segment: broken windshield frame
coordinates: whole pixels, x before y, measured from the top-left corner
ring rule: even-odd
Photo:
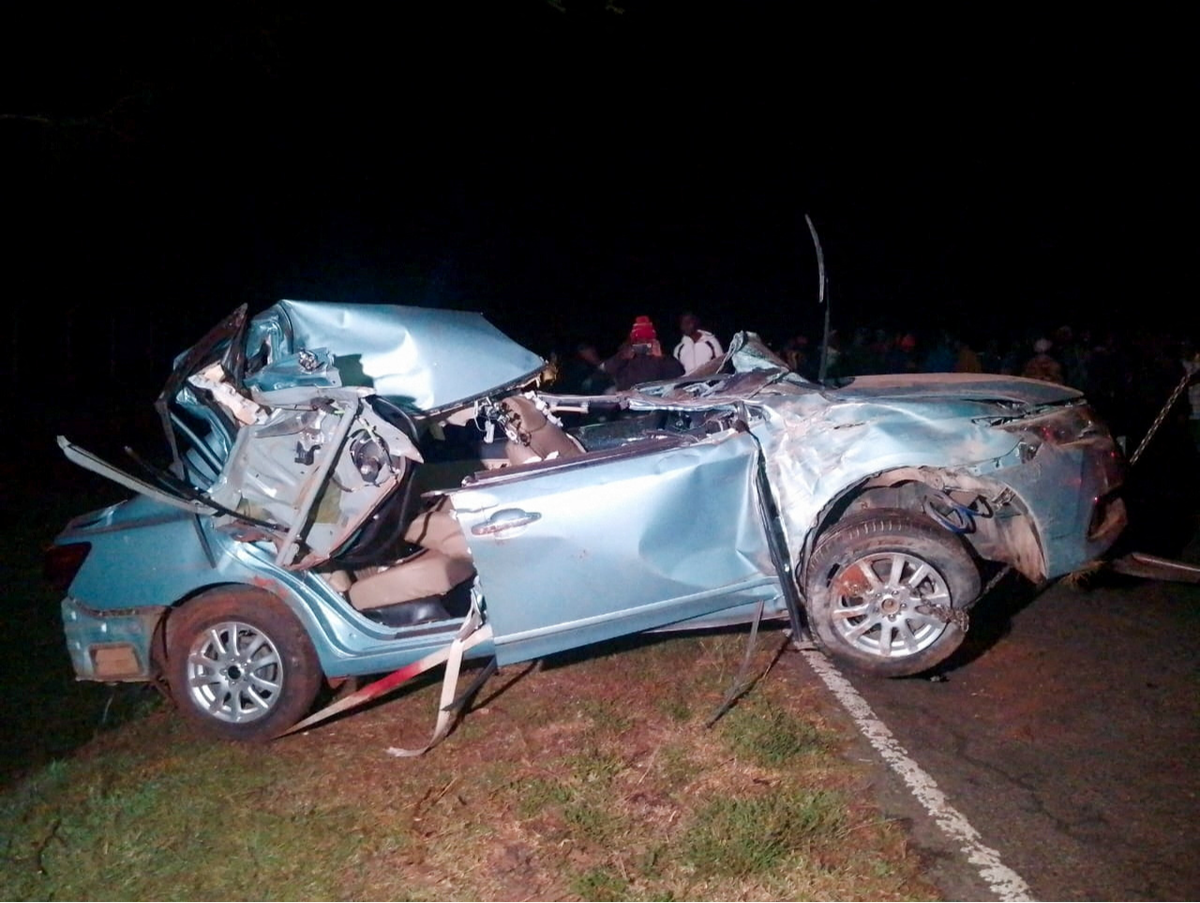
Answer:
[[[244,338],[247,321],[248,306],[244,303],[214,327],[196,344],[177,358],[170,375],[154,406],[159,415],[172,456],[172,472],[181,479],[186,478],[187,468],[180,451],[173,406],[178,404],[198,415],[216,429],[222,430],[227,452],[236,433],[236,426],[218,406],[192,391],[187,382],[192,375],[218,362],[236,389],[240,390],[245,367]],[[212,449],[193,430],[179,430],[194,447],[204,445],[207,451],[196,451],[211,465]]]

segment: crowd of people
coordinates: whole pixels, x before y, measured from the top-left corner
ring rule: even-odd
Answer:
[[[1082,390],[1117,436],[1143,436],[1184,374],[1200,371],[1200,350],[1194,342],[1176,335],[1092,331],[1064,326],[1042,332],[1030,332],[1005,345],[995,337],[977,347],[944,329],[925,334],[915,330],[892,330],[862,326],[846,334],[835,331],[830,333],[824,378],[835,381],[859,375],[890,373],[992,373],[1014,375],[1064,384]],[[678,318],[678,342],[665,345],[650,317],[637,315],[627,336],[614,353],[605,357],[594,344],[581,344],[570,359],[559,362],[561,391],[593,395],[628,389],[640,383],[677,377],[694,371],[724,354],[722,340],[704,327],[697,313],[688,311]],[[823,344],[797,333],[773,349],[793,370],[811,380],[818,379]],[[1200,447],[1200,377],[1195,379],[1165,420],[1164,429],[1181,429]]]
[[[626,339],[610,357],[602,358],[595,345],[588,343],[578,345],[574,358],[560,362],[559,385],[564,391],[593,394],[627,390],[640,383],[675,378],[695,371],[707,363],[723,356],[725,349],[713,333],[703,328],[697,315],[686,311],[679,319],[680,339],[671,352],[666,352],[650,316],[637,316]]]

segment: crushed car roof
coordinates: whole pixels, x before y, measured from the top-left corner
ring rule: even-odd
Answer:
[[[529,380],[547,365],[541,357],[511,340],[479,313],[392,305],[282,300],[255,316],[249,323],[246,341],[246,359],[267,364],[302,350],[326,349],[335,356],[343,384],[371,387],[378,394],[413,411],[428,413],[444,410],[496,390]]]

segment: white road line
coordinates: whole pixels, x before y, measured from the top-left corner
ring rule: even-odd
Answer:
[[[1016,873],[1001,862],[998,851],[984,845],[978,832],[957,809],[951,806],[933,778],[912,759],[862,697],[827,657],[819,651],[805,650],[803,654],[808,663],[849,713],[862,733],[887,763],[902,779],[945,834],[959,846],[969,862],[976,866],[982,879],[1001,901],[1028,901],[1034,899],[1027,883]]]

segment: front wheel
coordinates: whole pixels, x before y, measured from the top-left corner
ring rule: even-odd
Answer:
[[[875,676],[898,677],[920,673],[947,659],[961,644],[965,636],[960,613],[980,594],[979,572],[960,539],[923,517],[903,510],[875,509],[853,515],[831,529],[818,543],[807,567],[806,592],[810,624],[819,642],[832,657],[856,671]]]
[[[246,586],[215,589],[192,599],[170,617],[167,626],[168,676],[172,694],[182,715],[205,732],[224,739],[253,742],[266,741],[297,722],[310,708],[323,681],[320,665],[310,639],[293,613],[272,594]]]

